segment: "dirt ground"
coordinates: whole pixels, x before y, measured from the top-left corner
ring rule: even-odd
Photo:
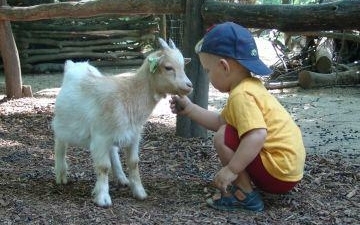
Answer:
[[[263,213],[253,213],[245,211],[233,212],[221,212],[208,208],[205,203],[205,199],[211,196],[215,191],[211,184],[212,177],[221,167],[212,145],[212,132],[207,139],[196,138],[186,139],[175,136],[175,127],[176,117],[169,112],[167,99],[161,101],[146,124],[141,144],[140,167],[143,183],[149,195],[145,202],[132,198],[129,188],[120,186],[114,182],[110,181],[110,193],[113,203],[112,207],[104,209],[92,204],[91,193],[95,180],[89,152],[73,147],[68,154],[70,165],[70,183],[66,185],[56,185],[54,176],[53,139],[50,126],[57,89],[52,89],[60,86],[61,75],[24,76],[24,84],[31,84],[35,93],[34,97],[0,102],[0,224],[7,224],[174,224],[360,224],[360,120],[360,86],[348,87],[337,87],[306,90],[296,88],[273,92],[292,115],[302,130],[307,153],[305,172],[304,178],[294,191],[283,195],[274,195],[262,193],[266,208]],[[225,102],[226,95],[217,92],[210,88],[209,109],[219,110]]]

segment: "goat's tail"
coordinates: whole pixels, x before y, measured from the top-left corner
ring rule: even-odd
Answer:
[[[83,79],[90,76],[100,77],[103,76],[99,70],[87,62],[74,62],[71,60],[66,60],[64,67],[64,78],[63,83],[70,82],[75,82]]]

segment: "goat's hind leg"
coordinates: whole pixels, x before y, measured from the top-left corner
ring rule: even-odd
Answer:
[[[67,143],[65,142],[60,140],[55,137],[54,152],[55,150],[55,167],[56,183],[59,184],[66,184],[67,182],[67,171],[68,167],[67,165],[65,155],[66,157]]]
[[[129,183],[129,181],[126,176],[123,170],[123,168],[121,164],[119,152],[119,148],[117,146],[113,146],[111,152],[110,151],[111,162],[114,178],[123,185],[128,185]]]
[[[93,138],[93,139],[90,145],[90,149],[92,157],[94,164],[95,171],[97,179],[95,186],[92,193],[94,197],[94,202],[98,205],[102,207],[108,207],[112,205],[111,198],[109,194],[109,184],[108,175],[111,168],[111,161],[110,156],[112,149],[112,143],[110,144],[106,141],[101,139],[101,137]]]

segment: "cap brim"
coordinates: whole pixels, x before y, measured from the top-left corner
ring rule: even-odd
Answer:
[[[269,75],[274,72],[269,68],[260,60],[238,60],[240,64],[244,66],[246,68],[253,73],[257,75],[264,76]]]

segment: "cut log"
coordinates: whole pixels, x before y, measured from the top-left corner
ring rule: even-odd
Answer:
[[[334,47],[333,40],[329,38],[322,38],[320,42],[317,46],[315,56],[316,60],[315,65],[316,71],[320,73],[329,73],[331,72],[332,60],[332,54],[334,51]]]
[[[23,85],[22,88],[22,97],[33,97],[32,90],[30,85]]]
[[[338,85],[346,85],[359,84],[360,82],[360,71],[355,69],[350,70],[342,72],[336,72],[328,74],[325,74],[308,71],[301,71],[299,74],[299,86],[305,89],[307,89],[317,87],[331,86]]]

